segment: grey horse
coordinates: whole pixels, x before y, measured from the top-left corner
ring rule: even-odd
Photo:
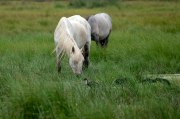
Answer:
[[[111,34],[112,25],[112,21],[109,15],[105,13],[99,13],[95,15],[91,15],[86,18],[86,19],[90,25],[91,27],[91,40],[95,41],[98,46],[99,44],[103,47],[107,47],[107,44],[109,40],[110,32]]]

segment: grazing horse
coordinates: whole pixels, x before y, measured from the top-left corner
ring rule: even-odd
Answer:
[[[54,39],[56,47],[54,51],[56,51],[57,57],[57,62],[58,72],[62,71],[61,70],[61,58],[64,53],[65,53],[68,55],[69,59],[69,63],[72,69],[74,74],[77,75],[81,73],[82,69],[82,67],[83,63],[85,67],[88,67],[89,61],[89,54],[91,42],[91,28],[88,22],[82,17],[78,15],[75,15],[68,18],[64,17],[61,18],[55,30],[54,35]]]
[[[111,34],[112,25],[112,21],[109,15],[105,13],[99,13],[99,14],[88,16],[86,19],[90,25],[91,27],[91,39],[95,41],[98,46],[100,42],[100,44],[102,47],[107,47],[107,44],[109,40],[110,32]]]

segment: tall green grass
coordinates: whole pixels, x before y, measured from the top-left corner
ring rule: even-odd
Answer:
[[[69,6],[77,8],[78,7],[85,7],[90,8],[99,7],[103,7],[109,5],[114,5],[118,3],[118,0],[97,0],[99,1],[95,0],[85,0],[87,1],[81,0],[69,0]]]
[[[180,73],[180,53],[180,27],[179,20],[180,12],[179,2],[140,2],[125,2],[121,3],[117,6],[109,6],[91,9],[81,8],[74,9],[68,6],[68,2],[45,2],[41,3],[31,2],[9,2],[6,4],[0,4],[0,96],[0,118],[8,119],[17,118],[140,118],[179,118],[180,104],[180,94],[179,81],[171,81],[171,86],[161,83],[151,84],[141,83],[141,80],[145,79],[147,74],[173,74]],[[112,32],[110,38],[107,49],[97,48],[95,42],[92,41],[90,52],[90,64],[88,69],[85,69],[79,77],[75,77],[69,64],[67,56],[63,57],[62,64],[62,71],[60,75],[57,71],[56,54],[51,54],[55,46],[53,39],[54,30],[61,17],[67,17],[78,14],[85,18],[90,15],[101,12],[106,12],[111,16],[113,24]],[[99,88],[92,89],[80,82],[85,78],[90,79],[99,83]],[[114,81],[118,78],[126,78],[129,80],[122,85],[116,85]]]

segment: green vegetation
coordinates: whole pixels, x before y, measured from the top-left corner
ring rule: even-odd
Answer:
[[[23,118],[115,118],[136,118],[140,119],[153,118],[159,119],[170,118],[176,119],[180,118],[180,89],[178,81],[171,81],[171,87],[162,83],[150,84],[138,83],[149,74],[175,74],[180,73],[180,46],[180,2],[122,2],[115,6],[109,6],[91,9],[81,8],[74,9],[68,6],[69,2],[15,2],[4,2],[0,3],[0,118],[4,119]],[[69,65],[67,56],[64,57],[62,63],[62,70],[61,74],[57,74],[56,53],[51,54],[55,46],[53,38],[54,31],[61,17],[67,17],[78,14],[85,18],[90,15],[101,12],[108,13],[112,19],[113,28],[107,49],[98,48],[93,40],[90,51],[90,64],[89,68],[84,70],[81,76],[75,77]],[[98,89],[92,90],[88,87],[80,83],[83,78],[90,79],[100,83]],[[122,85],[117,85],[113,82],[118,78],[125,78],[129,78],[129,82]]]
[[[98,7],[103,7],[109,5],[114,5],[118,3],[118,0],[69,0],[69,6],[76,7],[74,8],[79,7],[85,7],[89,8]]]

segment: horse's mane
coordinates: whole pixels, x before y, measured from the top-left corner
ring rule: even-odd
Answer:
[[[58,38],[58,43],[55,49],[57,53],[57,55],[58,57],[61,53],[61,58],[64,54],[65,53],[69,56],[70,56],[70,52],[72,47],[75,46],[76,46],[76,42],[74,40],[70,35],[68,32],[68,30],[66,24],[63,20],[59,20],[61,21],[59,22],[57,27],[55,31],[55,34],[59,34],[55,37]]]

